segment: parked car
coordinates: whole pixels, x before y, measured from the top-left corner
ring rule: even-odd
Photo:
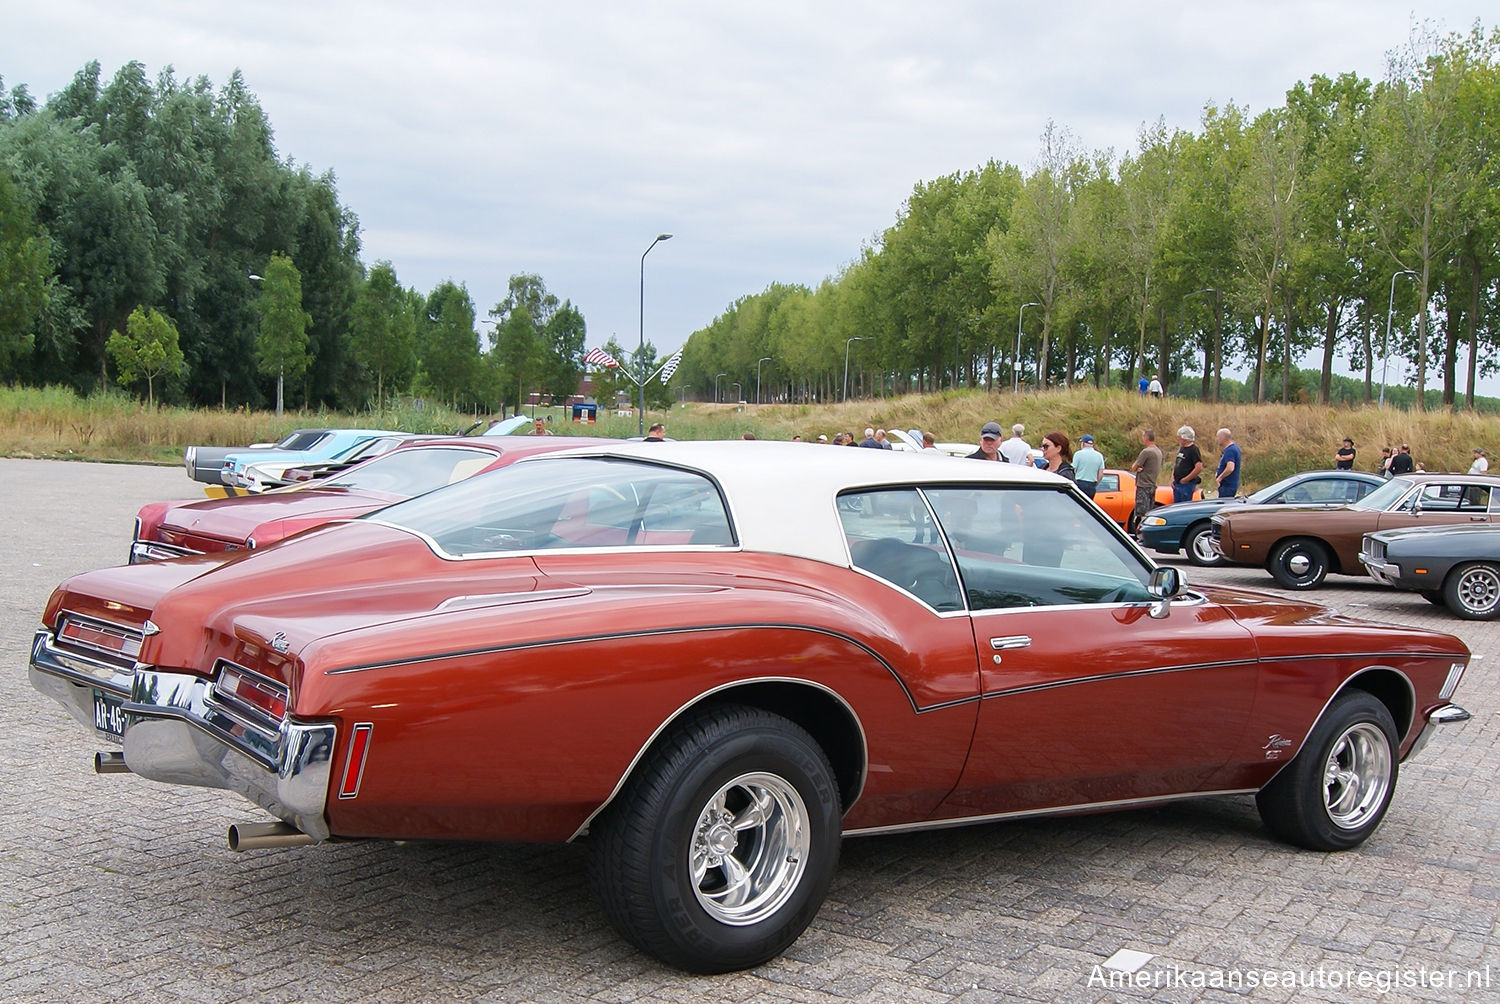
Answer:
[[[232,453],[246,453],[256,451],[298,452],[312,448],[333,429],[297,429],[276,442],[257,443],[243,447],[187,446],[184,452],[184,465],[191,479],[213,485],[222,484],[222,473],[225,458]]]
[[[1143,545],[1160,553],[1175,554],[1185,551],[1192,564],[1203,566],[1221,565],[1224,560],[1211,546],[1212,516],[1224,505],[1296,505],[1332,508],[1356,501],[1386,482],[1380,476],[1349,470],[1315,470],[1295,474],[1249,495],[1232,498],[1204,498],[1200,501],[1180,503],[1153,512],[1140,523],[1139,538]]]
[[[364,440],[325,460],[309,464],[287,459],[260,461],[248,465],[237,482],[237,491],[256,493],[291,484],[323,478],[378,456],[415,437],[406,433],[393,433]]]
[[[1315,507],[1237,507],[1213,515],[1212,544],[1214,551],[1233,564],[1263,565],[1278,583],[1288,589],[1309,589],[1318,586],[1329,573],[1362,574],[1359,556],[1364,533],[1380,530],[1459,523],[1488,523],[1500,508],[1500,478],[1479,475],[1422,473],[1393,477],[1359,501],[1334,509]]]
[[[1485,523],[1386,530],[1365,534],[1359,559],[1374,580],[1400,590],[1417,592],[1432,603],[1446,606],[1457,617],[1474,620],[1492,620],[1500,611],[1500,524]]]
[[[603,445],[537,456],[265,549],[98,570],[67,579],[52,593],[31,650],[30,681],[118,751],[99,754],[99,770],[239,791],[279,820],[233,827],[230,845],[244,849],[342,838],[587,842],[603,910],[626,940],[675,966],[708,973],[754,966],[785,950],[815,916],[833,878],[842,836],[1141,806],[1197,795],[1253,792],[1266,827],[1290,843],[1325,851],[1356,847],[1380,825],[1396,787],[1399,763],[1416,754],[1440,726],[1469,717],[1450,701],[1471,656],[1462,641],[1444,633],[1357,621],[1293,597],[1187,588],[1177,568],[1158,568],[1068,481],[1027,468],[763,441]]]
[[[1134,508],[1137,483],[1135,475],[1131,471],[1107,468],[1101,475],[1094,497],[1094,502],[1122,527],[1126,527]],[[1153,495],[1158,508],[1173,505],[1173,495],[1170,483],[1157,487]],[[1201,488],[1195,488],[1193,498],[1202,499]]]
[[[329,429],[313,443],[294,450],[246,451],[232,452],[225,455],[220,475],[223,484],[238,488],[249,488],[246,469],[253,464],[267,465],[273,463],[302,464],[330,459],[373,438],[402,435],[388,430],[348,429]]]
[[[480,437],[409,439],[397,448],[329,478],[288,491],[275,491],[238,497],[156,502],[145,505],[138,512],[129,560],[134,563],[199,554],[265,547],[291,535],[336,520],[349,519],[531,455],[608,441],[557,437],[504,440]]]

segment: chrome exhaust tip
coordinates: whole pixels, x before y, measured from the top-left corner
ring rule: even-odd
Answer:
[[[228,830],[228,844],[230,849],[237,852],[257,849],[280,848],[307,845],[315,842],[313,837],[282,821],[266,823],[233,824]]]
[[[96,752],[94,759],[94,769],[96,774],[117,774],[132,773],[131,769],[126,763],[122,752],[112,751],[108,752]]]

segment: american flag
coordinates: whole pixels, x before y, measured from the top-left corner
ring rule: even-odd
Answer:
[[[584,358],[584,364],[589,365],[601,366],[605,368],[615,368],[620,366],[619,362],[607,352],[601,348],[595,348],[588,351]]]
[[[661,372],[660,379],[663,384],[667,383],[680,363],[683,349],[679,348],[666,362],[663,367]]]

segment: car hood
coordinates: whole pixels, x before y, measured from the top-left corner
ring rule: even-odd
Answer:
[[[1175,503],[1168,507],[1161,507],[1152,514],[1163,516],[1169,515],[1186,518],[1213,513],[1228,505],[1245,504],[1246,499],[1241,497],[1231,498],[1219,498],[1215,497],[1195,501]]]
[[[317,518],[327,521],[352,518],[404,499],[405,496],[351,489],[321,488],[269,494],[250,495],[199,501],[169,510],[162,519],[161,529],[243,543],[264,525],[282,520]]]

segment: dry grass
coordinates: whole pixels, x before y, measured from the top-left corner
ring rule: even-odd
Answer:
[[[1151,426],[1169,458],[1175,449],[1174,431],[1183,423],[1194,427],[1210,467],[1216,462],[1215,429],[1229,427],[1245,454],[1245,488],[1259,487],[1296,471],[1333,465],[1333,454],[1344,435],[1356,440],[1359,469],[1374,470],[1383,444],[1411,443],[1415,458],[1429,470],[1467,470],[1474,446],[1500,447],[1500,417],[1444,412],[1416,413],[1370,407],[1350,409],[1304,405],[1211,405],[1188,399],[1149,399],[1128,391],[1077,388],[1015,395],[956,391],[823,405],[690,405],[648,415],[647,421],[664,420],[669,436],[679,439],[738,439],[748,431],[759,438],[816,440],[817,435],[849,431],[860,435],[866,426],[931,431],[941,441],[975,442],[983,422],[1024,423],[1033,446],[1049,431],[1062,430],[1074,440],[1091,431],[1110,465],[1128,465],[1139,450],[1139,430]],[[292,429],[310,426],[360,426],[426,433],[446,433],[469,425],[476,418],[439,408],[404,408],[359,415],[288,411],[280,420],[270,413],[148,408],[119,395],[96,395],[83,400],[64,390],[0,389],[0,455],[120,461],[178,463],[186,444],[237,445],[274,440]],[[549,413],[556,432],[621,437],[637,435],[637,419],[606,414],[596,425],[574,425],[556,408]]]

